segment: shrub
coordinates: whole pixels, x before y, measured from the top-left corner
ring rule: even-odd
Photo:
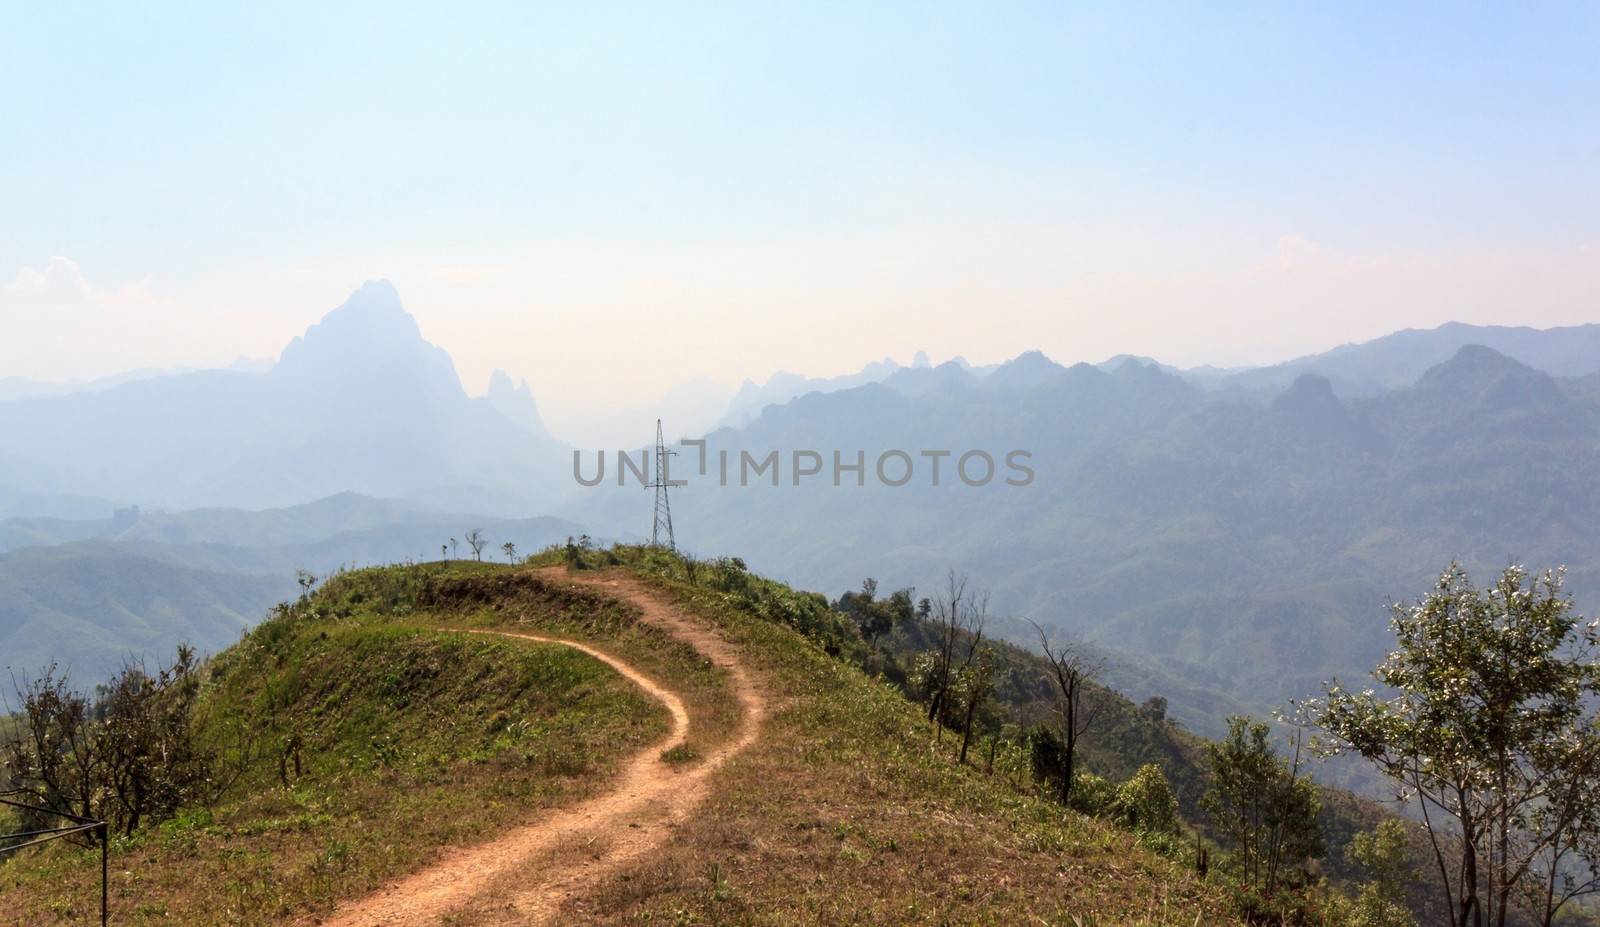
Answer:
[[[1118,791],[1117,787],[1107,779],[1089,772],[1076,774],[1070,795],[1069,806],[1083,814],[1100,817],[1108,816],[1114,812]]]
[[[1118,820],[1124,825],[1141,832],[1170,834],[1177,833],[1179,824],[1177,802],[1160,767],[1152,763],[1142,766],[1116,790],[1115,811]]]

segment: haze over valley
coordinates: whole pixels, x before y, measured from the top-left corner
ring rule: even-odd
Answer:
[[[754,568],[810,588],[844,592],[870,574],[887,586],[931,589],[954,563],[984,578],[1008,634],[1025,640],[1027,617],[1081,636],[1106,653],[1113,682],[1133,697],[1160,695],[1196,730],[1215,732],[1225,707],[1273,707],[1333,677],[1356,678],[1386,651],[1386,602],[1453,560],[1483,571],[1514,561],[1570,564],[1576,589],[1600,588],[1600,530],[1590,486],[1600,458],[1600,326],[1545,330],[1459,325],[1408,331],[1263,368],[1180,370],[1134,354],[1065,367],[1034,351],[995,364],[886,358],[854,374],[827,379],[784,372],[717,398],[698,388],[701,430],[681,430],[673,400],[631,411],[632,443],[586,447],[549,433],[528,385],[498,370],[481,396],[468,392],[445,349],[426,342],[390,284],[367,282],[263,369],[161,373],[0,401],[0,424],[9,436],[0,468],[0,585],[7,589],[0,633],[13,668],[65,662],[87,677],[106,673],[128,655],[162,653],[182,639],[215,650],[294,590],[294,571],[468,555],[460,539],[471,528],[525,553],[583,534],[629,542],[648,535],[649,497],[635,482],[584,487],[573,478],[573,452],[587,472],[599,451],[641,453],[659,415],[670,437],[704,437],[711,452],[782,459],[777,487],[766,472],[744,486],[693,473],[695,450],[680,446],[674,504],[680,546],[703,557],[737,551]],[[905,487],[822,475],[793,484],[794,449],[876,458],[903,449],[925,469]],[[1026,452],[1034,477],[1028,486],[964,486],[950,468],[972,450]],[[923,450],[952,451],[941,486],[930,485]]]
[[[11,4],[0,21],[0,927],[993,927],[1600,927],[1600,5],[1022,4],[310,4]]]

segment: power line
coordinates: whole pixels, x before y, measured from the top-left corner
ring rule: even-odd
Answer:
[[[676,551],[668,490],[669,486],[682,485],[681,481],[675,482],[668,478],[668,458],[676,453],[666,449],[661,422],[658,418],[655,448],[655,461],[654,480],[646,487],[655,489],[653,526],[651,536],[651,546],[662,547],[662,536],[665,535],[665,546]]]

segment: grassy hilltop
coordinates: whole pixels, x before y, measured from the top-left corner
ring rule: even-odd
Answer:
[[[303,922],[438,858],[444,848],[482,839],[606,788],[621,759],[661,738],[666,712],[606,666],[564,647],[458,633],[473,627],[512,627],[596,644],[678,692],[693,719],[689,742],[673,759],[690,766],[728,740],[739,722],[724,671],[637,618],[634,607],[534,571],[545,561],[519,567],[456,562],[365,570],[336,577],[306,601],[286,606],[204,667],[198,711],[203,736],[222,749],[255,732],[242,776],[209,807],[193,807],[113,842],[112,903],[119,923],[260,924]],[[820,598],[746,575],[735,584],[688,581],[682,561],[648,551],[589,553],[583,567],[630,574],[722,633],[767,692],[773,708],[756,742],[711,778],[709,801],[656,851],[589,886],[567,915],[584,923],[1183,924],[1229,922],[1222,891],[1197,879],[1187,865],[1145,849],[1134,834],[1041,798],[1023,776],[955,764],[951,737],[934,742],[920,708],[836,654],[849,625]],[[4,909],[30,924],[86,923],[99,876],[96,854],[59,845],[0,865]],[[462,924],[497,922],[491,906],[462,913]]]

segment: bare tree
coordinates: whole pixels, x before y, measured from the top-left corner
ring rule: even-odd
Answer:
[[[1030,621],[1039,635],[1041,646],[1049,664],[1051,676],[1057,690],[1057,709],[1063,745],[1060,796],[1064,804],[1070,796],[1076,765],[1076,750],[1082,738],[1094,725],[1099,708],[1087,704],[1085,698],[1088,688],[1100,671],[1099,663],[1091,659],[1080,644],[1070,642],[1054,645],[1042,626]]]
[[[32,804],[89,818],[95,817],[95,794],[104,761],[100,739],[93,728],[93,707],[88,698],[72,689],[53,664],[38,678],[21,685],[12,680],[21,704],[17,716],[23,728],[5,750],[4,764],[8,769],[12,785]]]
[[[959,646],[968,623],[967,576],[958,576],[953,568],[948,572],[945,590],[934,598],[931,608],[931,617],[936,629],[937,641],[924,677],[928,695],[928,721],[939,724],[948,708],[947,702],[955,673]]]
[[[486,538],[480,529],[475,528],[468,531],[465,535],[465,539],[473,553],[475,560],[481,561],[481,553],[488,543]]]
[[[102,803],[102,815],[112,819],[126,836],[133,834],[147,817],[165,818],[190,801],[204,796],[213,771],[213,754],[198,741],[194,716],[200,690],[199,665],[194,648],[180,644],[176,662],[150,675],[139,662],[130,662],[103,692],[94,710],[101,719],[98,732],[103,760],[102,787],[110,801]]]
[[[129,662],[110,683],[100,687],[97,701],[72,690],[53,667],[36,680],[18,688],[21,704],[19,736],[5,747],[3,761],[15,788],[37,806],[87,817],[102,817],[123,834],[132,835],[144,822],[168,817],[184,804],[210,797],[210,787],[222,781],[218,774],[226,745],[202,743],[195,717],[200,692],[199,661],[192,647],[180,645],[176,662],[149,674],[140,662]]]

